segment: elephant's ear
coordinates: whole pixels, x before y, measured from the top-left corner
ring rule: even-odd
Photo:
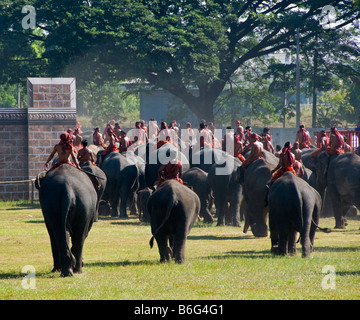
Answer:
[[[244,181],[244,171],[242,167],[243,166],[239,166],[237,169],[236,174],[235,172],[235,176],[234,178],[235,182],[242,184]]]
[[[319,174],[324,174],[322,175],[326,176],[328,168],[329,159],[329,155],[325,152],[324,152],[320,154],[318,158],[318,162],[320,165],[321,170],[322,168],[322,172]]]
[[[43,180],[46,176],[46,172],[42,172],[40,173],[39,173],[37,177],[35,179],[34,184],[36,188],[37,189],[39,190],[41,186],[41,184]]]

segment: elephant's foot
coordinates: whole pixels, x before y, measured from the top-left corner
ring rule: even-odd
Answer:
[[[256,223],[255,223],[251,225],[251,230],[254,236],[257,237],[267,237],[268,235],[268,231],[266,226],[264,227],[258,227]]]
[[[79,268],[74,268],[73,273],[80,274],[82,273],[82,267],[77,267]]]
[[[128,219],[129,217],[126,213],[124,214],[120,214],[119,218],[122,219]]]
[[[235,219],[233,222],[233,226],[236,227],[241,227],[241,224],[239,220]]]
[[[340,220],[336,220],[336,224],[334,228],[337,229],[346,229],[347,224],[348,226],[347,219],[345,217],[341,217],[341,219]]]
[[[209,219],[211,218],[204,218],[203,222],[206,223],[210,224],[214,222],[214,219],[213,218]]]
[[[64,268],[63,270],[62,268],[61,275],[59,276],[64,277],[70,277],[68,276],[72,277],[73,276],[73,272],[72,268]]]
[[[167,246],[166,251],[164,256],[161,256],[160,263],[170,262],[172,259],[173,253],[171,248]]]
[[[279,255],[279,248],[277,244],[276,245],[272,245],[271,250],[271,254],[278,255]]]
[[[115,218],[118,217],[119,217],[119,213],[115,211],[111,211],[111,217]]]

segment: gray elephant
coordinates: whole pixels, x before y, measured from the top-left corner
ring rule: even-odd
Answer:
[[[139,212],[139,220],[145,222],[150,222],[150,217],[149,213],[147,209],[147,202],[153,191],[153,190],[147,187],[143,189],[137,191],[137,204]]]
[[[100,202],[102,198],[106,186],[107,180],[105,173],[97,166],[93,165],[91,162],[87,162],[80,168],[84,171],[85,171],[90,173],[88,175],[94,186],[97,193],[97,201],[96,212],[94,220],[95,222],[98,221],[99,209]]]
[[[71,165],[64,164],[59,167],[47,173],[47,175],[38,181],[39,193],[39,198],[45,222],[50,238],[54,265],[53,272],[61,269],[61,276],[71,276],[75,273],[82,273],[82,253],[85,240],[92,226],[96,212],[97,200],[97,195],[92,183],[87,174],[77,169]],[[69,247],[69,237],[71,237],[72,245],[71,251]]]
[[[242,194],[242,186],[238,184],[236,179],[238,167],[242,165],[240,160],[221,150],[209,147],[205,147],[198,150],[191,155],[191,167],[197,167],[208,173],[208,182],[213,192],[214,201],[216,209],[216,215],[218,219],[217,225],[224,225],[226,220],[230,219],[232,224],[235,226],[240,226],[240,205]],[[228,211],[228,204],[230,204],[230,207]]]
[[[128,216],[126,211],[128,198],[136,192],[141,184],[145,185],[144,174],[145,164],[142,159],[129,152],[124,155],[117,152],[110,152],[103,160],[101,164],[101,168],[104,172],[107,178],[107,184],[103,196],[103,200],[109,201],[111,208],[111,216],[116,217],[127,218]],[[129,202],[131,203],[135,203],[135,199]]]
[[[213,192],[214,201],[216,209],[217,225],[220,226],[230,223],[234,226],[240,227],[240,206],[242,195],[242,185],[237,182],[237,171],[241,164],[239,160],[228,155],[226,161],[221,164],[215,163],[212,167],[208,174],[208,178],[207,180]],[[230,205],[228,209],[228,204]]]
[[[204,220],[205,223],[213,223],[214,219],[209,209],[212,202],[212,191],[210,186],[207,181],[208,174],[200,168],[194,167],[188,170],[182,175],[182,179],[187,186],[191,186],[193,190],[198,196],[200,200],[201,204],[200,215]]]
[[[150,241],[151,248],[155,237],[158,245],[160,256],[160,262],[170,261],[173,256],[176,263],[185,263],[185,246],[187,237],[199,214],[201,205],[199,197],[189,188],[175,180],[166,180],[161,185],[150,197],[148,201],[148,209],[151,219],[151,231],[153,235]],[[167,245],[170,240],[170,247]]]
[[[360,157],[354,153],[347,153],[329,156],[326,152],[322,152],[317,159],[316,174],[318,189],[323,190],[326,188],[326,199],[323,201],[329,201],[335,216],[335,228],[341,229],[345,229],[347,224],[346,215],[350,207],[354,205],[360,210]]]
[[[305,257],[309,256],[313,248],[315,235],[320,216],[322,202],[320,194],[305,181],[289,172],[287,172],[273,183],[269,195],[269,223],[271,238],[271,252],[283,255],[289,253],[293,255],[296,254],[296,249],[297,233],[300,232],[300,240],[302,247],[302,256]]]
[[[241,166],[238,170],[237,180],[243,187],[243,206],[245,210],[245,223],[243,231],[246,234],[250,226],[252,232],[255,237],[266,237],[268,234],[267,220],[268,214],[268,209],[265,205],[265,200],[267,193],[267,187],[266,187],[272,176],[271,172],[276,166],[279,160],[275,156],[265,150],[264,153],[266,160],[261,158],[250,164],[246,170],[243,170]]]
[[[230,154],[225,152],[220,149],[213,148],[210,146],[206,146],[194,151],[193,151],[189,153],[189,157],[190,167],[197,167],[208,173],[211,169],[213,165],[213,164],[217,163],[218,164],[222,164],[226,161],[228,156],[232,157],[233,160],[233,158]]]

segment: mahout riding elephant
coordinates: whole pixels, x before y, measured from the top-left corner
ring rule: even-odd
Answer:
[[[117,152],[110,152],[103,160],[101,164],[101,168],[104,172],[107,178],[107,184],[103,196],[103,200],[109,201],[111,208],[111,216],[116,217],[127,218],[128,216],[126,212],[128,198],[136,192],[141,184],[145,185],[144,175],[145,163],[140,157],[136,156],[132,153],[128,152],[124,155]],[[131,202],[135,204],[135,200]]]
[[[356,154],[352,152],[329,156],[326,152],[322,152],[317,159],[316,173],[317,183],[317,189],[324,190],[326,187],[326,199],[323,201],[329,201],[335,216],[335,228],[341,229],[345,229],[347,224],[346,215],[350,207],[354,205],[360,210],[360,157]]]
[[[176,263],[185,263],[185,246],[187,237],[199,214],[201,205],[199,197],[189,188],[174,179],[170,179],[163,182],[150,197],[147,204],[149,213],[151,218],[151,231],[153,235],[150,241],[151,248],[155,237],[158,246],[160,255],[160,262],[170,261],[173,256]],[[170,247],[167,245],[170,241]]]
[[[61,276],[65,277],[82,272],[82,254],[84,242],[92,226],[96,214],[97,204],[97,194],[93,185],[87,174],[72,166],[73,165],[64,164],[59,167],[47,173],[45,177],[41,178],[38,182],[39,190],[39,198],[45,222],[50,238],[54,265],[53,272],[61,269]],[[69,247],[69,238],[71,238],[72,246],[71,251]]]
[[[191,186],[193,190],[199,197],[201,203],[200,216],[204,221],[206,223],[213,223],[214,219],[209,209],[212,202],[212,191],[210,186],[207,181],[208,173],[197,167],[193,167],[188,170],[182,175],[182,179],[187,186]]]
[[[241,162],[237,159],[228,154],[225,162],[221,163],[214,163],[210,171],[209,171],[207,180],[213,192],[214,202],[216,209],[217,225],[220,226],[231,223],[234,226],[240,227],[240,205],[242,197],[242,185],[237,182],[237,169],[241,166]]]
[[[197,167],[208,173],[208,182],[213,192],[214,201],[216,209],[216,215],[218,219],[217,225],[224,225],[226,221],[225,220],[229,221],[229,219],[234,226],[240,226],[240,205],[242,194],[242,186],[236,182],[236,173],[238,168],[241,164],[241,161],[237,158],[235,158],[228,153],[218,149],[206,146],[192,153],[190,162],[192,168]],[[230,204],[230,208],[228,210],[228,204]]]
[[[252,232],[255,237],[266,237],[268,234],[267,220],[268,216],[268,209],[265,204],[265,200],[267,193],[267,185],[272,176],[271,172],[276,166],[278,159],[270,153],[264,150],[264,154],[270,159],[270,163],[261,158],[256,160],[249,165],[245,171],[240,166],[238,169],[237,180],[243,187],[243,206],[245,209],[245,223],[243,231],[246,234],[250,226]]]
[[[171,143],[168,143],[151,152],[150,151],[148,162],[146,163],[145,172],[146,186],[154,190],[155,183],[158,179],[158,171],[162,164],[167,164],[170,160],[170,150],[178,150],[178,158],[182,164],[182,173],[186,172],[190,167],[189,161],[185,155],[181,152]]]
[[[137,191],[137,205],[139,213],[139,220],[145,222],[150,222],[150,217],[149,213],[147,209],[147,202],[153,191],[153,190],[147,187],[143,189]]]
[[[97,193],[97,201],[96,212],[94,220],[95,222],[98,221],[99,209],[99,205],[106,187],[107,179],[105,174],[98,166],[94,165],[90,162],[86,162],[81,168],[82,170],[91,173],[88,175],[92,182],[94,186]]]
[[[296,249],[297,233],[300,232],[300,242],[302,246],[302,257],[308,257],[312,251],[316,231],[319,221],[322,203],[320,194],[304,180],[296,176],[292,172],[287,172],[274,182],[271,187],[269,194],[269,222],[271,242],[271,252],[283,255],[289,253],[292,255],[296,254]]]

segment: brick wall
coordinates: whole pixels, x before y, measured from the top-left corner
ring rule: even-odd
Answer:
[[[28,179],[28,158],[27,154],[28,150],[27,146],[28,134],[26,116],[27,118],[26,109],[0,109],[0,181],[20,181]],[[0,184],[0,199],[5,200],[27,199],[29,191],[29,183],[17,183],[15,184]]]
[[[0,200],[6,200],[29,199],[31,195],[31,183],[2,184],[5,181],[19,181],[33,179],[43,170],[45,163],[55,144],[59,143],[59,135],[70,127],[74,129],[76,121],[76,91],[74,78],[29,78],[27,82],[28,88],[28,109],[0,109]],[[35,195],[35,199],[39,197],[36,190]]]

